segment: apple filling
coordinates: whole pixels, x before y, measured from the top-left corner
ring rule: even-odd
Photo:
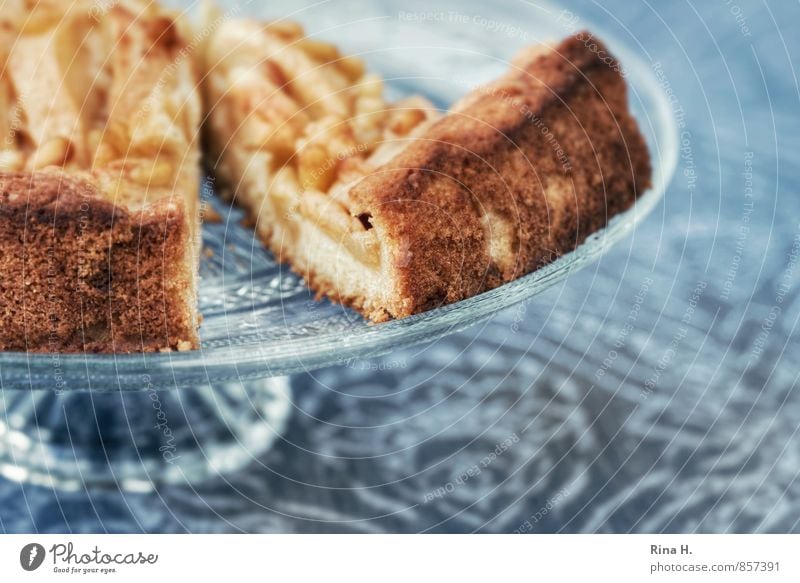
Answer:
[[[383,96],[383,82],[379,77],[365,73],[364,62],[352,56],[343,56],[335,46],[305,36],[301,26],[287,22],[260,24],[252,21],[226,20],[214,32],[206,45],[203,88],[208,114],[206,125],[210,169],[225,183],[223,190],[248,211],[259,235],[282,261],[291,261],[295,270],[324,287],[332,284],[345,296],[373,296],[382,284],[381,272],[385,257],[369,216],[353,213],[348,195],[353,185],[391,159],[439,116],[429,101],[417,96],[390,103]]]

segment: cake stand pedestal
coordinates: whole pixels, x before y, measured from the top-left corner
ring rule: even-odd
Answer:
[[[244,468],[264,454],[283,431],[289,416],[291,399],[288,377],[274,377],[254,381],[225,383],[192,388],[158,390],[151,385],[140,391],[84,391],[22,390],[8,389],[0,391],[0,474],[7,479],[61,489],[81,489],[102,486],[129,491],[147,491],[161,484],[192,484]]]

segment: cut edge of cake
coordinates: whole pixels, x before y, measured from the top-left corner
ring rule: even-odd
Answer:
[[[217,29],[206,45],[203,79],[207,113],[205,137],[212,155],[208,167],[228,189],[230,198],[245,209],[263,241],[281,262],[287,262],[318,294],[352,307],[374,322],[406,317],[474,296],[534,271],[577,247],[589,235],[606,226],[611,217],[629,208],[650,185],[651,171],[646,144],[628,107],[626,83],[616,60],[598,56],[603,44],[585,32],[555,44],[526,48],[512,62],[509,72],[494,82],[472,91],[443,116],[421,98],[390,104],[375,91],[375,108],[381,121],[399,110],[417,120],[402,135],[394,134],[379,120],[375,125],[378,139],[359,142],[357,130],[369,117],[357,107],[363,76],[342,81],[333,73],[340,62],[352,63],[334,48],[306,37],[301,28],[286,22],[269,24],[232,20]],[[317,163],[331,169],[322,185],[302,180],[310,124],[315,138],[327,152]],[[350,132],[349,148],[343,156],[335,136]],[[320,121],[319,109],[338,131],[331,136]],[[286,133],[299,118],[305,133]],[[307,42],[315,48],[310,59]],[[279,135],[282,147],[274,150]]]
[[[139,352],[198,349],[199,183],[199,148],[200,102],[194,62],[187,52],[189,34],[173,13],[136,0],[115,3],[100,15],[92,3],[79,1],[69,4],[39,3],[21,29],[2,21],[4,51],[0,87],[12,107],[0,129],[4,140],[0,160],[0,350],[38,352]]]

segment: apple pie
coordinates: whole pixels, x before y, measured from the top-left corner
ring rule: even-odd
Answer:
[[[295,22],[264,23],[220,17],[194,35],[186,22],[148,0],[123,0],[105,3],[86,0],[6,0],[0,24],[0,350],[71,352],[130,352],[198,348],[199,167],[201,114],[206,160],[220,192],[245,209],[258,234],[280,261],[289,263],[318,294],[352,307],[374,322],[402,318],[481,293],[533,271],[572,249],[633,203],[649,185],[651,171],[645,143],[628,108],[624,76],[600,42],[583,32],[556,45],[525,49],[501,79],[472,91],[445,113],[420,96],[387,101],[380,77],[366,72],[364,62],[304,33]]]
[[[7,0],[0,16],[0,286],[0,350],[69,352],[183,350],[198,347],[197,281],[199,220],[198,216],[200,100],[189,34],[181,21],[148,1],[91,2],[82,0]]]
[[[365,73],[363,62],[307,35],[298,25],[286,21],[267,24],[229,19],[216,28],[204,47],[203,92],[207,114],[204,131],[209,166],[231,199],[246,209],[260,237],[281,261],[287,261],[319,295],[352,307],[375,322],[401,318],[473,296],[531,272],[573,249],[630,205],[649,185],[651,173],[647,148],[628,107],[625,80],[617,63],[599,41],[582,32],[556,45],[527,48],[512,62],[510,71],[491,84],[473,90],[443,115],[421,96],[389,103],[382,96],[381,79]]]

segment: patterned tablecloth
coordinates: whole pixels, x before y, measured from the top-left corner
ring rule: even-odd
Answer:
[[[8,532],[311,532],[484,531],[569,532],[800,531],[798,347],[800,226],[800,91],[795,70],[800,48],[794,25],[800,20],[798,3],[733,0],[681,3],[614,0],[600,4],[571,4],[567,7],[633,45],[658,73],[681,127],[681,161],[664,201],[642,225],[601,261],[533,300],[467,332],[370,362],[355,362],[293,378],[294,410],[285,437],[259,461],[240,473],[196,487],[169,487],[147,495],[102,491],[62,492],[0,481],[0,530]],[[487,42],[503,42],[503,32],[487,30]]]

